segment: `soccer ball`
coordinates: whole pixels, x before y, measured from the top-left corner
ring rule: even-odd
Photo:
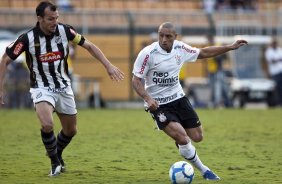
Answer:
[[[187,162],[183,161],[179,161],[175,163],[170,167],[169,173],[169,177],[172,183],[173,184],[191,184],[193,180],[194,174],[194,170],[192,166],[192,165]]]

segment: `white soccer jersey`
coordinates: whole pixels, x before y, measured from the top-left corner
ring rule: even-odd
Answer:
[[[139,54],[135,62],[133,70],[133,74],[138,77],[145,79],[145,89],[151,96],[153,98],[159,102],[159,104],[165,104],[171,102],[180,98],[184,96],[185,94],[180,84],[179,79],[179,73],[181,68],[185,62],[194,62],[198,57],[200,49],[192,47],[180,41],[175,40],[174,42],[172,52],[168,53],[160,47],[158,42],[155,42],[148,46],[143,49]]]

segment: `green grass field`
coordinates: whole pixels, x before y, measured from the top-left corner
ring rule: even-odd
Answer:
[[[79,110],[78,117],[78,133],[64,153],[64,157],[67,164],[67,172],[55,178],[48,178],[49,166],[49,160],[45,155],[44,148],[40,138],[39,124],[35,113],[31,110],[11,111],[1,109],[0,114],[0,183],[6,184],[23,183],[32,184],[53,183],[68,184],[72,183],[115,184],[169,184],[168,171],[171,164],[182,159],[172,140],[162,132],[156,130],[150,115],[141,110]],[[258,110],[197,110],[204,128],[204,140],[200,143],[194,144],[202,161],[219,175],[223,179],[216,183],[229,184],[275,184],[282,183],[281,175],[282,171],[282,109]],[[192,184],[215,183],[203,180],[198,170]],[[56,134],[60,128],[57,117],[54,115]]]

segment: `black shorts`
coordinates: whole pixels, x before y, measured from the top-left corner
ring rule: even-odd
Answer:
[[[183,97],[179,99],[167,104],[161,105],[159,107],[156,111],[150,112],[159,129],[164,129],[169,122],[174,121],[180,123],[185,129],[190,128],[195,128],[200,126],[201,124],[199,120],[199,118],[197,114],[193,108],[187,97]]]

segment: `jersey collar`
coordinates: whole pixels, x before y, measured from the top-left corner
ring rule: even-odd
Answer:
[[[157,49],[159,53],[167,55],[171,54],[173,51],[174,53],[175,42],[176,44],[175,40],[172,47],[172,51],[169,53],[166,52],[168,51],[166,51],[160,47],[160,45],[158,41],[157,43]]]

